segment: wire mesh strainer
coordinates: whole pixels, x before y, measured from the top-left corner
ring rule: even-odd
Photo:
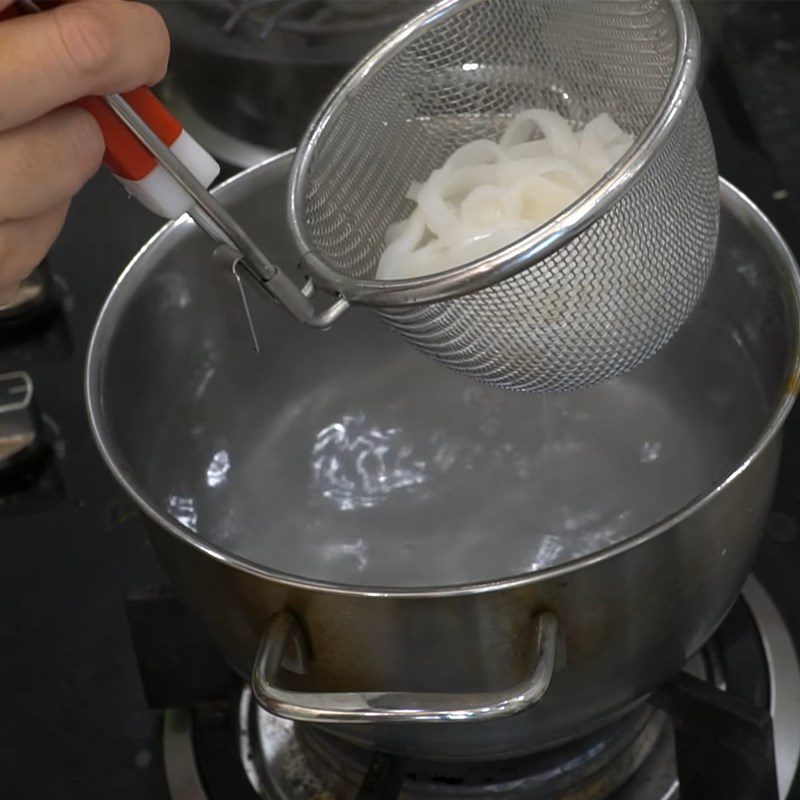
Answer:
[[[673,0],[444,0],[397,31],[351,72],[315,118],[296,155],[290,192],[290,225],[304,255],[303,264],[316,285],[339,294],[352,304],[369,305],[419,349],[448,366],[504,388],[544,391],[570,390],[626,372],[652,355],[676,332],[697,302],[710,272],[717,239],[719,207],[716,163],[708,126],[694,87],[699,58],[699,34],[692,10]],[[604,111],[637,140],[628,154],[587,193],[549,223],[499,252],[444,273],[403,281],[374,280],[387,226],[407,216],[413,206],[404,196],[411,182],[423,180],[459,146],[478,137],[497,138],[514,114],[528,107],[551,107],[578,127]]]
[[[218,245],[214,253],[230,266],[239,284],[256,348],[257,340],[242,280],[246,274],[297,319],[314,327],[328,327],[352,304],[371,307],[412,343],[438,361],[481,380],[514,390],[559,391],[578,388],[628,371],[654,353],[676,332],[696,303],[708,278],[716,245],[719,211],[716,165],[707,123],[694,87],[699,61],[699,34],[693,13],[677,0],[442,0],[393,34],[355,68],[328,99],[299,146],[291,177],[288,218],[310,277],[302,289],[272,263],[188,166],[121,95],[108,95],[104,102],[162,167],[168,193]],[[548,107],[568,118],[576,129],[601,112],[608,112],[635,141],[626,155],[578,200],[542,227],[498,252],[446,272],[412,280],[384,281],[374,279],[387,228],[411,211],[405,196],[412,182],[426,179],[458,147],[477,138],[496,138],[516,113],[530,107]],[[337,296],[323,311],[312,300],[318,286]],[[26,11],[40,12],[34,0],[23,0]]]

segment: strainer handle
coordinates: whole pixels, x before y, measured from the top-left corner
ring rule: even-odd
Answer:
[[[347,301],[340,298],[322,312],[317,312],[310,299],[313,293],[308,286],[302,290],[295,285],[280,268],[271,262],[241,226],[176,154],[163,142],[125,97],[113,93],[102,98],[116,116],[149,152],[193,202],[187,212],[202,230],[220,247],[229,248],[234,257],[230,265],[235,272],[239,265],[249,274],[259,288],[276,300],[297,320],[313,327],[325,328],[349,307]],[[244,305],[250,323],[249,309]]]
[[[294,616],[289,611],[282,611],[274,616],[258,650],[252,674],[252,689],[257,700],[269,713],[297,721],[323,723],[376,723],[482,721],[510,716],[526,709],[541,700],[550,685],[555,670],[558,633],[557,617],[551,612],[540,612],[533,619],[533,653],[529,673],[522,681],[506,690],[468,693],[362,692],[306,692],[283,689],[276,685],[282,661],[293,671],[305,673],[308,663],[304,635]],[[292,656],[291,662],[286,661],[286,656]]]
[[[183,130],[181,124],[145,86],[130,92],[81,99],[75,102],[95,117],[103,134],[106,145],[105,163],[132,195],[153,212],[171,219],[187,213],[217,245],[230,248],[236,255],[229,265],[242,285],[236,268],[240,266],[249,273],[260,289],[277,301],[297,320],[312,327],[326,328],[350,306],[344,298],[338,298],[327,308],[318,313],[310,301],[312,292],[307,284],[302,291],[281,270],[268,259],[246,232],[207,189],[221,170],[215,160]],[[38,0],[16,0],[15,4],[4,11],[4,16],[46,13]],[[245,300],[245,312],[258,349],[249,309]]]

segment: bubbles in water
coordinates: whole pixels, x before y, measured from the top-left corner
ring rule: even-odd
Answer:
[[[641,445],[640,456],[641,463],[646,464],[652,463],[660,457],[662,450],[662,443],[659,441],[646,441]]]
[[[560,555],[564,549],[564,543],[562,537],[553,535],[546,535],[541,541],[539,545],[534,559],[531,563],[529,567],[532,572],[550,566],[558,561]]]
[[[339,561],[343,559],[354,559],[356,568],[359,572],[363,572],[368,563],[367,550],[367,546],[363,538],[360,538],[354,542],[345,542],[325,544],[322,548],[323,556],[331,561]]]
[[[226,450],[220,450],[215,452],[206,470],[206,482],[209,487],[213,488],[219,486],[225,482],[231,465],[229,454]]]
[[[381,428],[370,423],[363,414],[344,415],[341,420],[323,427],[316,436],[311,453],[314,490],[330,501],[341,511],[375,507],[393,492],[423,484],[427,481],[426,461],[414,457],[413,449],[403,443],[402,430],[398,428]]]
[[[167,510],[170,516],[186,527],[195,532],[197,531],[198,516],[196,510],[194,499],[190,497],[184,497],[176,495],[172,495],[168,498],[167,505]]]
[[[742,261],[736,265],[736,271],[743,279],[750,288],[756,287],[759,281],[759,271],[757,265],[754,263],[746,261]]]
[[[195,399],[200,399],[206,391],[210,382],[216,373],[216,367],[209,367],[204,373],[201,378],[194,393]]]

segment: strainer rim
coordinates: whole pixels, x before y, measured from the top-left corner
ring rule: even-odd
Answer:
[[[550,221],[512,244],[481,258],[443,272],[416,278],[388,281],[347,276],[330,267],[325,259],[314,252],[303,212],[312,153],[330,119],[352,93],[354,84],[379,68],[395,55],[399,47],[420,36],[432,25],[456,12],[486,0],[441,0],[404,24],[375,47],[346,75],[321,106],[299,143],[289,176],[288,225],[302,255],[301,268],[321,288],[344,297],[352,304],[388,307],[420,305],[462,296],[498,283],[534,266],[576,237],[609,211],[632,187],[642,172],[662,150],[693,94],[700,64],[700,31],[694,12],[685,0],[664,0],[673,12],[677,35],[677,44],[673,70],[660,103],[650,121],[628,151],[600,181]]]

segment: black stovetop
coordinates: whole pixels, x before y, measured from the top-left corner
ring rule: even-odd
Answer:
[[[134,507],[110,477],[94,447],[85,416],[82,381],[86,346],[100,305],[121,269],[160,223],[122,193],[114,181],[102,173],[76,199],[65,230],[48,258],[64,292],[65,330],[53,334],[59,346],[42,346],[41,337],[11,348],[0,333],[0,372],[24,368],[32,376],[39,406],[57,440],[54,459],[55,489],[34,508],[0,505],[3,557],[0,561],[0,796],[10,799],[168,800],[156,715],[149,711],[142,691],[125,614],[125,595],[132,586],[160,583],[164,580]],[[795,3],[711,1],[698,9],[711,46],[702,91],[716,141],[721,174],[743,189],[773,220],[796,252],[800,252],[800,107],[800,13]],[[800,639],[800,409],[787,420],[780,484],[755,570]]]

